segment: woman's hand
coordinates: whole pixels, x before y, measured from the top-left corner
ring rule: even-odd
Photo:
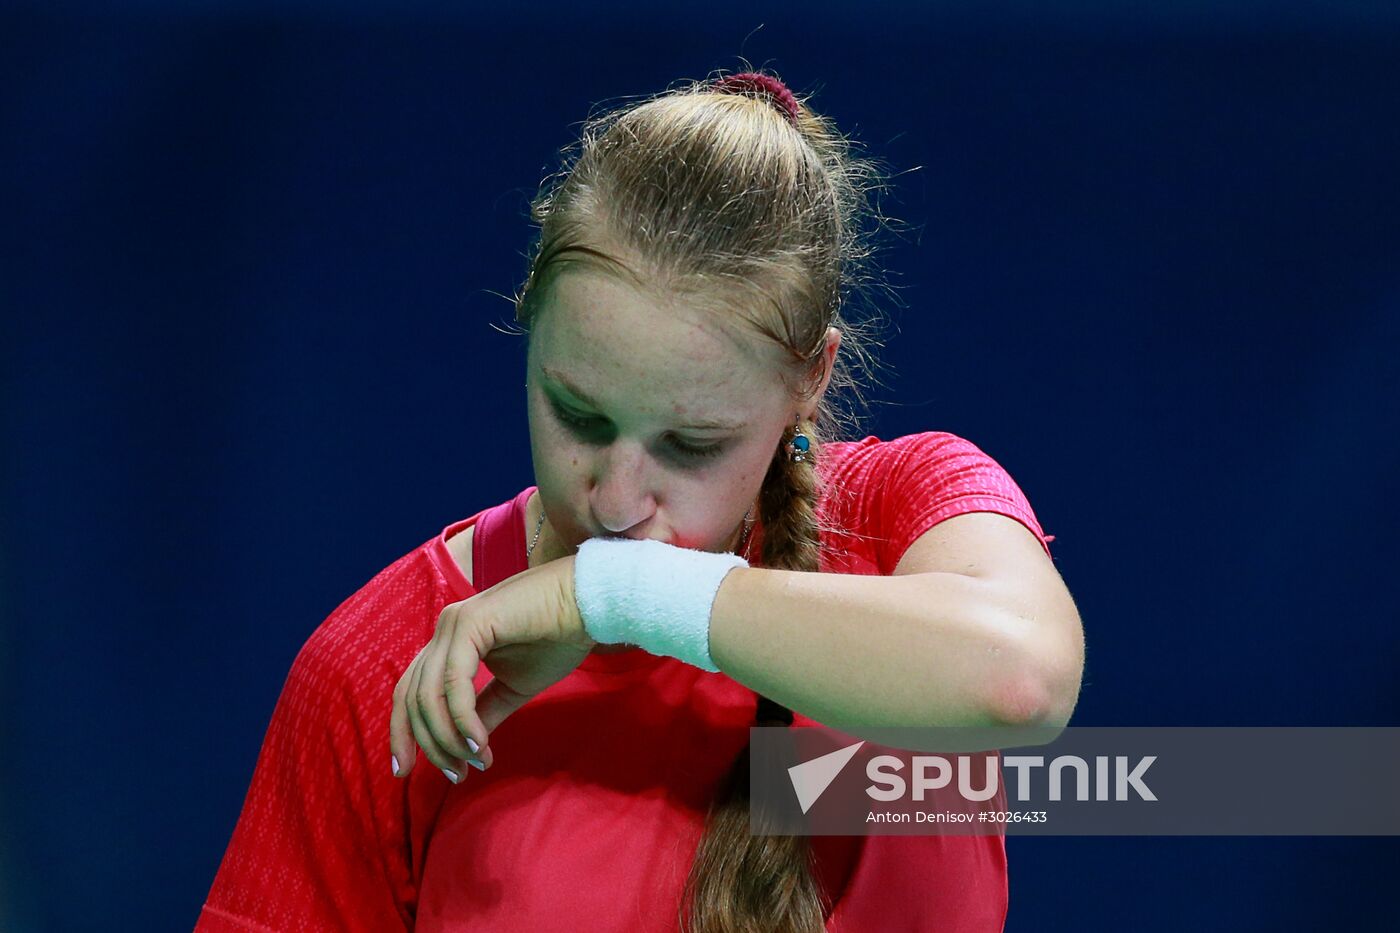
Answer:
[[[394,689],[390,728],[391,752],[398,765],[397,777],[407,777],[416,759],[415,739],[433,764],[462,778],[464,761],[484,771],[494,760],[488,741],[491,731],[531,698],[576,669],[596,643],[586,633],[573,594],[573,556],[524,571],[475,596],[446,606],[440,615],[433,638],[409,666]],[[494,677],[477,695],[473,681],[484,659]]]

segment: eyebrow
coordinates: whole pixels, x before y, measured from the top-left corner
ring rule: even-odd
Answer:
[[[551,380],[556,383],[576,399],[595,409],[602,409],[599,404],[562,374],[547,367],[541,367],[543,373]],[[702,419],[687,422],[679,427],[700,430],[710,430],[736,432],[746,427],[747,423],[737,423],[714,420]]]

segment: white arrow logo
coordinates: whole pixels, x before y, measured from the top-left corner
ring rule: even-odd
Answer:
[[[789,775],[801,806],[802,813],[806,814],[817,799],[827,788],[864,743],[863,741],[827,754],[788,769]]]

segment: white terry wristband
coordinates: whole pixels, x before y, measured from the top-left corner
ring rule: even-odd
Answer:
[[[674,657],[707,671],[718,672],[709,651],[709,629],[711,608],[723,578],[733,568],[750,566],[742,557],[728,553],[714,553],[673,546],[659,541],[592,538],[579,545],[574,564],[574,594],[587,634],[596,641],[603,644],[632,643],[653,654]]]

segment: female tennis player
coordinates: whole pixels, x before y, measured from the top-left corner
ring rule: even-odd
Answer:
[[[1008,901],[1002,836],[763,836],[748,831],[748,727],[827,725],[854,735],[885,726],[1066,725],[1078,696],[1083,660],[1081,621],[1026,497],[1002,467],[969,441],[943,431],[855,440],[847,402],[858,398],[868,336],[848,311],[867,259],[874,165],[775,76],[750,72],[691,83],[594,118],[533,205],[540,233],[515,310],[527,346],[525,380],[535,481],[509,500],[457,521],[377,575],[319,626],[297,657],[275,711],[242,814],[200,919],[198,930],[637,931],[1000,931]]]

